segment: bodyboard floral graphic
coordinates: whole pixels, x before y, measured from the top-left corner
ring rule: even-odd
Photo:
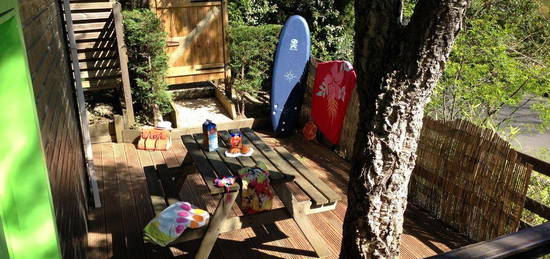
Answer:
[[[329,62],[323,62],[318,64],[313,93],[312,104],[312,117],[314,122],[329,141],[335,145],[339,142],[343,122],[351,94],[355,86],[356,80],[356,76],[355,72],[349,63],[344,61],[333,61]]]

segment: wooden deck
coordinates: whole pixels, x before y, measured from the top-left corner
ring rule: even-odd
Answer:
[[[88,254],[89,258],[192,258],[198,247],[200,241],[192,241],[167,249],[143,243],[141,230],[153,216],[153,211],[146,182],[148,172],[151,166],[165,164],[169,167],[179,167],[183,160],[187,151],[179,138],[171,150],[166,152],[153,152],[136,150],[134,145],[107,143],[94,145],[93,149],[102,200],[104,207],[99,209],[92,209],[89,214]],[[349,164],[322,146],[303,141],[297,136],[280,141],[260,134],[265,142],[273,146],[282,145],[292,152],[307,166],[318,173],[319,177],[337,192],[343,199],[334,210],[308,216],[327,243],[332,254],[329,258],[337,258],[340,247],[343,220],[347,204],[345,194]],[[249,228],[222,234],[215,245],[210,258],[313,258],[315,254],[306,239],[292,220],[288,219],[253,229]],[[422,211],[411,205],[406,212],[405,225],[405,233],[402,237],[402,258],[422,258],[440,253],[469,244],[469,241],[457,234],[449,231]],[[191,193],[202,201],[196,205],[206,207],[211,213],[215,209],[217,200],[209,194],[196,170],[186,169],[187,178],[180,193],[183,198]]]

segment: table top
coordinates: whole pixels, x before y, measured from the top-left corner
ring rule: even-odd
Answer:
[[[293,181],[317,204],[324,204],[337,201],[341,199],[337,194],[283,147],[272,148],[267,144],[249,128],[244,128],[225,131],[218,131],[218,137],[219,149],[214,152],[208,152],[203,150],[203,134],[183,135],[182,139],[196,167],[200,173],[211,194],[215,195],[226,192],[226,188],[221,188],[214,185],[214,179],[226,176],[238,176],[238,171],[243,167],[254,167],[257,162],[262,162],[266,165],[270,175],[271,184],[276,184]],[[235,158],[225,156],[225,151],[229,145],[230,133],[241,132],[243,144],[248,146],[254,149],[252,156],[248,157],[243,156]],[[240,187],[236,184],[231,190],[235,190]]]

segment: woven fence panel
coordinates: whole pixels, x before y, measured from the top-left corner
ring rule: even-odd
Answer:
[[[409,189],[409,200],[414,203],[426,209],[435,217],[476,241],[481,241],[494,238],[501,235],[515,232],[518,228],[532,167],[521,163],[517,157],[517,152],[510,148],[509,144],[491,130],[480,128],[466,121],[441,122],[426,117],[421,135],[417,153],[416,166],[411,177]]]

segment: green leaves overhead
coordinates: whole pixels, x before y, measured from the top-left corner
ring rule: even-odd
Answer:
[[[498,1],[488,0],[473,0],[463,31],[459,36],[451,55],[444,74],[441,79],[427,108],[429,114],[440,119],[450,120],[460,118],[466,118],[478,124],[493,127],[497,130],[506,126],[507,119],[513,118],[513,113],[502,121],[497,117],[501,109],[506,106],[517,107],[528,104],[527,100],[536,100],[531,108],[539,113],[544,128],[550,126],[550,102],[541,96],[550,92],[550,20],[541,13],[541,4],[536,1],[502,0]]]

